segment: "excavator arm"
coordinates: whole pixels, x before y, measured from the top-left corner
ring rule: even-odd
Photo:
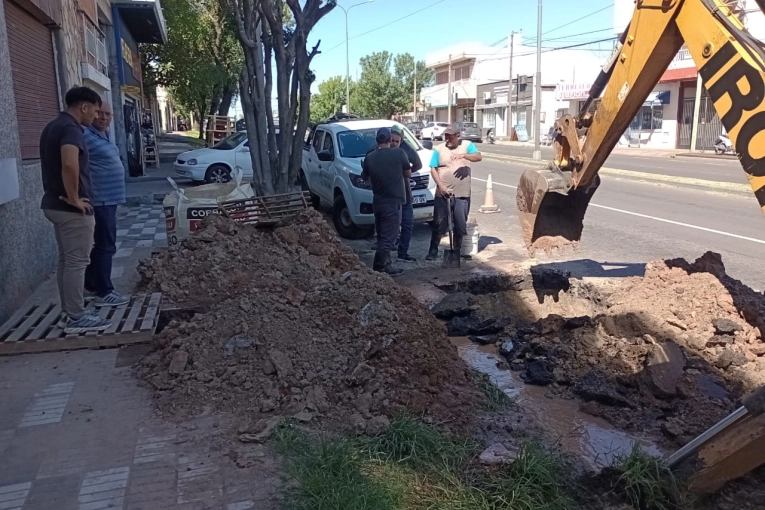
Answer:
[[[522,175],[517,192],[517,204],[525,243],[531,255],[539,248],[546,251],[578,244],[582,232],[584,215],[591,198],[599,184],[598,172],[683,44],[687,46],[742,165],[761,208],[765,211],[765,53],[762,44],[746,31],[737,15],[724,0],[637,0],[632,20],[593,85],[583,108],[576,116],[566,115],[555,121],[555,159],[543,170],[529,169]],[[586,112],[602,92],[602,99],[593,116]],[[757,0],[761,10],[765,9],[765,0]]]

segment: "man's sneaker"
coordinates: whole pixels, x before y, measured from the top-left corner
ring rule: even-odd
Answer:
[[[64,320],[66,325],[64,329],[64,334],[77,334],[91,332],[97,332],[104,331],[113,324],[109,321],[101,318],[98,316],[87,313],[77,319],[75,319],[67,316]]]
[[[84,301],[87,302],[91,301],[97,298],[97,294],[94,292],[85,290],[83,294],[84,298]]]
[[[413,257],[408,254],[401,254],[399,253],[397,258],[400,261],[411,263],[416,263],[417,259]]]
[[[130,300],[129,296],[124,296],[116,292],[112,291],[112,292],[103,297],[96,297],[94,301],[94,307],[104,307],[119,306],[128,304]]]

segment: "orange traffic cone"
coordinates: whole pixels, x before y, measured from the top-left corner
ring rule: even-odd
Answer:
[[[487,180],[487,184],[485,196],[485,200],[484,204],[479,208],[480,212],[485,213],[495,213],[500,212],[499,207],[495,204],[493,195],[492,178],[490,173]]]

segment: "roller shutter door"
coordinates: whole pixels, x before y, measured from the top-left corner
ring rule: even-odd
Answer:
[[[52,39],[50,30],[16,4],[8,0],[4,0],[4,5],[17,116],[22,159],[39,159],[39,137],[46,124],[56,116],[59,110],[59,102]]]

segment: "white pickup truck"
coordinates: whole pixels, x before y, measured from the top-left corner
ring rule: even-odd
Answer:
[[[415,221],[430,221],[433,217],[433,203],[436,186],[430,175],[429,165],[432,154],[430,142],[425,142],[430,148],[425,148],[403,125],[391,120],[349,120],[319,123],[309,133],[303,152],[300,176],[302,187],[310,192],[315,207],[319,207],[322,203],[331,205],[333,222],[340,236],[349,239],[365,238],[373,227],[372,192],[368,184],[361,178],[362,162],[367,153],[375,144],[376,133],[379,128],[397,126],[403,130],[404,142],[416,150],[424,167],[412,175],[410,183],[412,189]]]

